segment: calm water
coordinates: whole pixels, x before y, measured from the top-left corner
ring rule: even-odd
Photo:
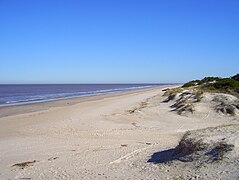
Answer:
[[[148,88],[155,86],[159,86],[163,84],[70,84],[58,85],[54,84],[50,85],[50,84],[45,85],[41,84],[42,85],[0,85],[0,106],[7,106],[23,104],[48,101],[60,99],[70,98],[84,96],[88,96],[100,94],[106,94],[116,92],[128,91],[130,90]]]

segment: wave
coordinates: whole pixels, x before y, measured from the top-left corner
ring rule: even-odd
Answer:
[[[9,100],[5,102],[0,103],[0,107],[8,106],[19,105],[34,103],[51,101],[58,100],[73,98],[85,96],[90,96],[104,94],[108,94],[116,92],[120,92],[132,90],[150,88],[156,85],[146,85],[144,86],[140,86],[126,87],[120,88],[104,89],[88,91],[69,92],[60,93],[52,94],[41,95],[31,96],[25,96],[17,99]]]

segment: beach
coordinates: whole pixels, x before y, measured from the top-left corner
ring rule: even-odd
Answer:
[[[130,1],[126,0],[54,1],[44,0],[38,1],[0,0],[0,112],[0,180],[205,180],[239,180],[239,34],[239,0],[225,1]]]
[[[176,147],[178,143],[186,131],[217,126],[227,123],[228,119],[211,116],[197,116],[193,117],[181,116],[171,111],[169,104],[162,102],[165,100],[163,89],[175,86],[164,86],[160,87],[103,95],[77,98],[48,102],[0,108],[0,179],[164,179],[176,177],[180,177],[181,172],[177,172],[177,168],[172,172],[166,168],[153,163],[152,157],[155,153]]]

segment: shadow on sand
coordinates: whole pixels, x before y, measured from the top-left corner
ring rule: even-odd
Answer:
[[[177,159],[175,158],[177,157],[173,156],[173,154],[175,151],[175,149],[170,149],[166,150],[154,153],[151,157],[147,162],[156,164],[159,163],[166,163],[170,161]]]
[[[173,149],[170,149],[154,153],[151,157],[147,162],[150,163],[155,163],[153,164],[161,163],[165,163],[170,162],[176,160],[183,162],[189,162],[193,161],[193,157],[189,156],[193,153],[191,152],[183,152],[179,151],[175,148],[171,148]]]

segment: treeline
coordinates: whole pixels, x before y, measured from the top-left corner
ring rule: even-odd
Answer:
[[[185,88],[192,87],[197,87],[203,90],[208,91],[212,91],[226,93],[232,94],[238,96],[239,94],[239,74],[237,74],[233,76],[228,78],[212,77],[206,77],[201,80],[194,80],[186,83],[181,87]]]

